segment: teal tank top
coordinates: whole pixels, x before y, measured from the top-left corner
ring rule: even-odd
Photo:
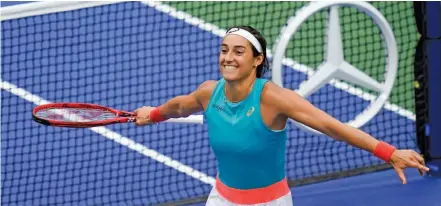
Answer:
[[[279,131],[275,131],[268,128],[263,121],[260,110],[260,99],[262,90],[265,84],[269,80],[257,78],[249,95],[243,101],[232,103],[226,97],[224,92],[225,82],[224,78],[219,80],[212,94],[208,105],[204,115],[208,125],[209,142],[217,160],[218,166],[218,176],[221,182],[230,187],[238,189],[251,189],[265,187],[285,179],[285,159],[286,137],[286,128]]]

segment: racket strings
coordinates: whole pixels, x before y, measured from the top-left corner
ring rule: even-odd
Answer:
[[[36,116],[44,119],[51,120],[63,121],[78,122],[85,122],[98,121],[115,118],[116,116],[115,114],[109,111],[97,109],[72,108],[51,108],[47,109],[41,110],[36,113]]]

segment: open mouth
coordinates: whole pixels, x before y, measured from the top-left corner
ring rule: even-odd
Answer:
[[[237,67],[235,66],[226,65],[228,66],[224,66],[224,70],[227,71],[232,71],[237,69]]]

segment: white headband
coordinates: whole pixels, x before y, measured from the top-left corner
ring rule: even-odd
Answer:
[[[256,49],[259,53],[262,53],[262,49],[260,44],[258,40],[252,34],[246,30],[238,28],[231,28],[231,29],[227,31],[227,35],[228,35],[232,34],[241,36],[249,41]]]

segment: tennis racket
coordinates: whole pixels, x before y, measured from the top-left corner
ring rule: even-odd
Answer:
[[[123,111],[101,105],[85,103],[51,103],[40,105],[34,108],[32,114],[33,120],[41,124],[51,126],[60,127],[83,128],[95,127],[121,123],[129,123],[135,121],[136,115],[132,112]],[[203,119],[202,115],[195,115],[188,118],[169,119],[165,122],[191,123],[196,123],[203,124]]]

